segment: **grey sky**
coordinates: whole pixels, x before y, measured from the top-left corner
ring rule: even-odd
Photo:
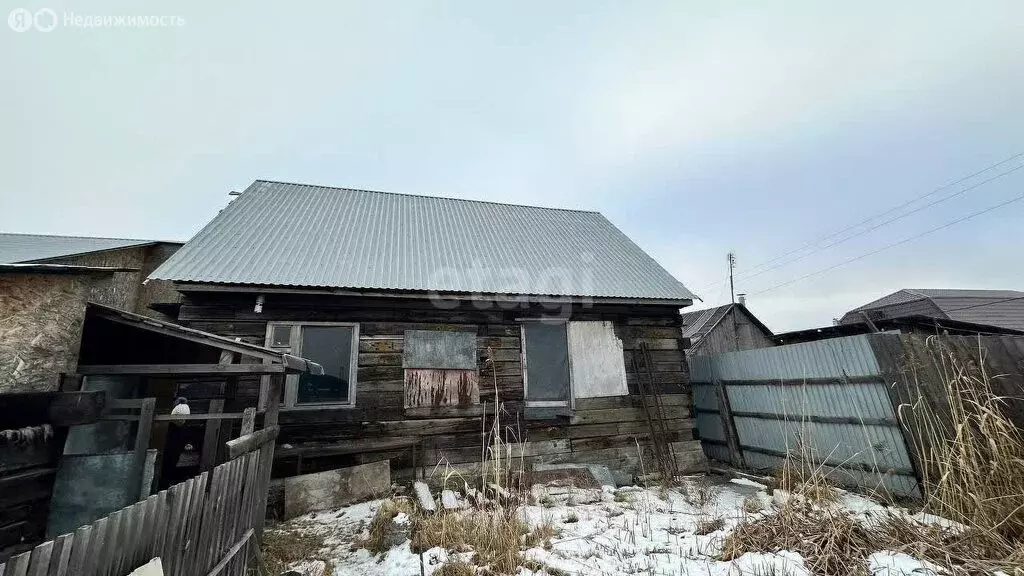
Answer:
[[[1023,288],[1024,272],[1019,253],[1024,200],[807,280],[758,294],[760,290],[830,266],[1024,193],[1024,169],[885,227],[755,277],[744,278],[743,270],[1024,150],[1024,2],[935,2],[332,2],[316,3],[201,2],[24,2],[25,7],[84,15],[180,15],[183,27],[82,29],[60,25],[52,32],[0,30],[0,62],[3,72],[0,172],[5,176],[0,223],[1,231],[187,239],[227,203],[229,190],[240,190],[257,178],[600,210],[709,304],[727,302],[725,252],[738,251],[738,291],[751,293],[750,306],[774,331],[820,326],[858,305],[902,287]]]

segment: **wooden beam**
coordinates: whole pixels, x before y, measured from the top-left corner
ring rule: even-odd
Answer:
[[[277,364],[232,364],[228,365],[218,364],[123,364],[121,365],[87,365],[78,367],[78,373],[85,375],[245,375],[282,374],[286,372],[285,366]]]
[[[720,379],[715,379],[714,384],[717,401],[719,409],[719,414],[729,453],[731,465],[738,468],[745,468],[745,462],[740,445],[731,407],[725,386]]]
[[[220,423],[216,420],[210,419],[206,421],[201,455],[200,456],[200,472],[212,469],[216,463],[218,440],[220,429]],[[215,413],[222,412],[224,404],[224,398],[218,398],[210,400],[209,413]]]
[[[233,460],[249,452],[253,451],[273,442],[277,438],[280,428],[276,424],[268,428],[265,428],[227,442],[228,458]]]
[[[256,410],[255,408],[249,407],[244,410],[242,421],[240,437],[253,433],[255,424]]]
[[[134,464],[128,480],[128,494],[134,494],[133,503],[141,500],[143,496],[148,496],[148,491],[141,486],[144,472],[148,447],[153,425],[153,416],[156,402],[156,398],[145,398],[143,402],[141,408],[134,448]]]

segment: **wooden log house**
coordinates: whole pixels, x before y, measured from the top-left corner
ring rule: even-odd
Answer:
[[[183,295],[177,322],[192,328],[302,356],[325,367],[323,376],[289,375],[282,396],[274,475],[278,478],[389,458],[394,478],[412,478],[418,466],[428,477],[436,465],[470,471],[486,457],[483,447],[497,411],[503,436],[528,463],[600,463],[627,474],[641,474],[652,428],[639,397],[642,387],[659,394],[667,438],[679,471],[704,468],[699,442],[693,440],[692,404],[686,374],[679,310],[692,303],[693,294],[598,213],[260,181],[254,182],[149,278],[172,281]],[[266,378],[241,376],[225,396],[225,411],[237,411],[266,401]],[[649,352],[647,364],[640,360],[641,342]]]

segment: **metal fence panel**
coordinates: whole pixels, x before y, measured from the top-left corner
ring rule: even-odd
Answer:
[[[691,366],[697,426],[707,455],[718,460],[730,461],[713,382],[722,381],[733,417],[733,424],[746,463],[749,467],[773,469],[781,466],[787,453],[825,464],[828,474],[838,481],[871,489],[883,488],[895,494],[913,496],[919,493],[909,454],[868,336],[861,335],[813,342],[692,358]]]

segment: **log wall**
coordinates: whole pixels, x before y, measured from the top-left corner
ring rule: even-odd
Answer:
[[[254,311],[256,296],[224,292],[186,292],[178,321],[191,327],[263,345],[268,321],[359,322],[358,384],[353,408],[282,410],[276,478],[388,458],[397,477],[411,477],[413,461],[409,443],[422,439],[422,457],[428,471],[438,463],[470,466],[481,461],[483,433],[490,427],[497,405],[507,442],[526,443],[527,458],[537,462],[594,462],[639,472],[637,440],[646,444],[649,433],[636,388],[639,375],[634,368],[633,355],[640,341],[646,341],[651,350],[656,387],[663,392],[674,447],[683,469],[692,470],[703,466],[703,456],[693,436],[690,393],[684,365],[678,309],[672,307],[612,305],[573,306],[570,320],[602,320],[614,322],[616,334],[622,341],[629,396],[577,399],[575,413],[541,420],[524,418],[524,383],[521,359],[520,320],[542,316],[545,311],[537,306],[504,310],[493,304],[463,302],[453,309],[436,309],[428,301],[411,299],[267,294],[261,313]],[[449,330],[473,332],[477,341],[480,405],[406,408],[402,361],[405,330]],[[260,381],[240,378],[225,410],[234,412],[257,402]]]

